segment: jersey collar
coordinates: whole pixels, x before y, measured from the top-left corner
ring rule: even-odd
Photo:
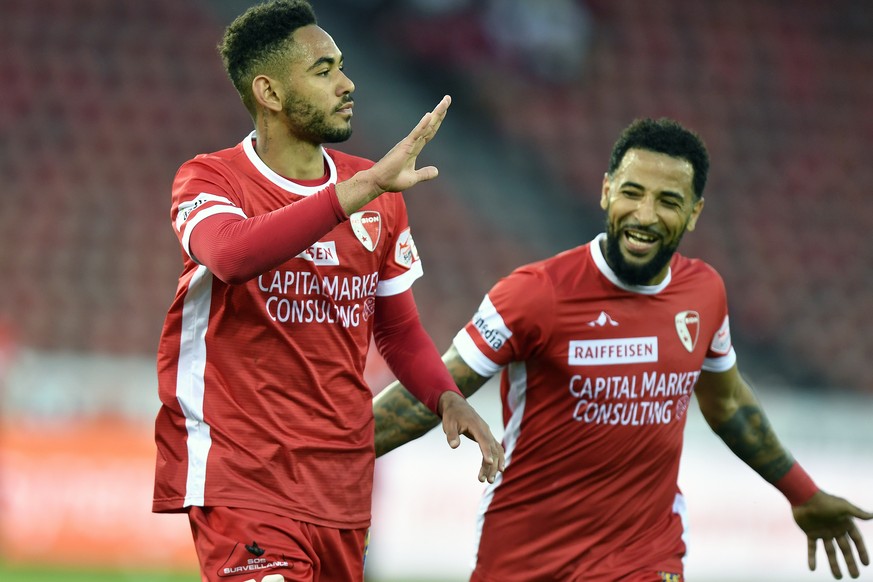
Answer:
[[[256,131],[253,130],[242,142],[243,149],[247,157],[259,172],[267,179],[274,184],[294,194],[301,196],[309,196],[324,189],[328,185],[337,183],[337,170],[334,162],[322,146],[321,150],[324,158],[328,167],[328,180],[322,184],[315,186],[305,186],[283,177],[268,167],[260,158],[257,154],[253,144],[256,137]]]
[[[629,285],[621,281],[608,264],[602,252],[600,242],[606,239],[606,233],[600,233],[589,245],[592,257],[596,266],[607,279],[616,286],[622,289],[630,292],[648,295],[653,295],[659,293],[669,285],[672,277],[672,271],[670,266],[663,281],[656,285]]]

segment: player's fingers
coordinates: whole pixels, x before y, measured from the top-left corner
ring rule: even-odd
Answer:
[[[847,571],[852,578],[857,578],[859,575],[859,571],[848,535],[842,535],[836,538],[836,539],[846,564]]]
[[[848,534],[855,546],[857,550],[859,558],[862,564],[869,565],[870,562],[868,552],[863,537],[853,522],[849,529]]]
[[[433,166],[427,166],[416,170],[416,176],[419,182],[431,180],[437,177],[439,173],[437,168]]]
[[[839,565],[836,549],[832,539],[822,539],[832,574],[837,579],[842,579],[842,574]]]
[[[816,568],[816,560],[817,542],[816,538],[808,537],[808,566],[811,571],[814,571]]]
[[[450,96],[445,96],[432,111],[426,113],[415,127],[409,134],[408,138],[414,140],[412,147],[412,155],[416,157],[426,143],[435,135],[446,115],[447,110],[451,102]]]
[[[451,423],[443,422],[443,429],[449,446],[453,449],[457,448],[460,444],[460,435],[459,430],[457,424],[453,422]]]
[[[851,503],[847,502],[849,506],[849,513],[855,517],[864,520],[869,520],[873,519],[873,512],[865,511]]]

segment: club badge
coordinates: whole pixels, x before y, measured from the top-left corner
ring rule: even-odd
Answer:
[[[695,311],[682,311],[675,315],[675,325],[680,340],[688,352],[693,352],[698,339],[700,319],[699,313]]]
[[[367,210],[353,213],[349,218],[352,230],[356,237],[368,251],[373,252],[378,244],[381,233],[381,217],[378,211]]]

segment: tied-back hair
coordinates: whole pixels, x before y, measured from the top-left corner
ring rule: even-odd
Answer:
[[[709,157],[703,140],[694,132],[684,127],[676,121],[668,118],[653,119],[643,118],[634,121],[623,131],[613,146],[608,168],[609,175],[613,175],[619,166],[627,151],[631,149],[642,149],[686,160],[693,166],[693,187],[695,199],[699,200],[703,194],[707,179],[709,167]]]
[[[254,118],[255,112],[254,100],[251,89],[252,80],[259,74],[277,72],[282,58],[290,48],[292,34],[301,27],[317,24],[315,13],[309,1],[305,0],[272,0],[251,7],[233,21],[227,28],[218,46],[218,50],[228,75],[249,112]]]

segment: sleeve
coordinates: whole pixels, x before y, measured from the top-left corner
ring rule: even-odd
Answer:
[[[710,343],[702,366],[703,370],[709,372],[723,372],[728,370],[736,364],[737,357],[731,339],[726,292],[722,278],[715,273],[717,287],[713,295],[717,299],[714,307],[715,321],[719,321],[720,325],[710,339]]]
[[[243,283],[295,257],[346,218],[338,199],[333,185],[272,212],[249,218],[235,203],[232,188],[222,189],[222,183],[230,184],[217,173],[212,181],[203,178],[204,172],[189,171],[183,167],[174,186],[174,225],[182,247],[192,260],[205,266],[222,281],[232,284]]]
[[[537,353],[546,342],[554,325],[555,309],[555,297],[554,288],[545,272],[539,269],[522,267],[500,281],[490,290],[469,322],[456,335],[453,342],[460,355],[475,372],[485,377],[494,375],[504,366],[513,361],[522,361]]]
[[[405,203],[401,193],[390,194],[394,199],[393,217],[388,248],[382,267],[376,293],[377,297],[394,295],[405,291],[411,288],[414,281],[423,275],[422,263],[412,236]]]
[[[433,342],[422,326],[411,289],[401,293],[377,298],[374,331],[374,338],[376,345],[392,372],[405,387],[434,413],[438,413],[439,398],[445,391],[452,391],[461,395]]]

